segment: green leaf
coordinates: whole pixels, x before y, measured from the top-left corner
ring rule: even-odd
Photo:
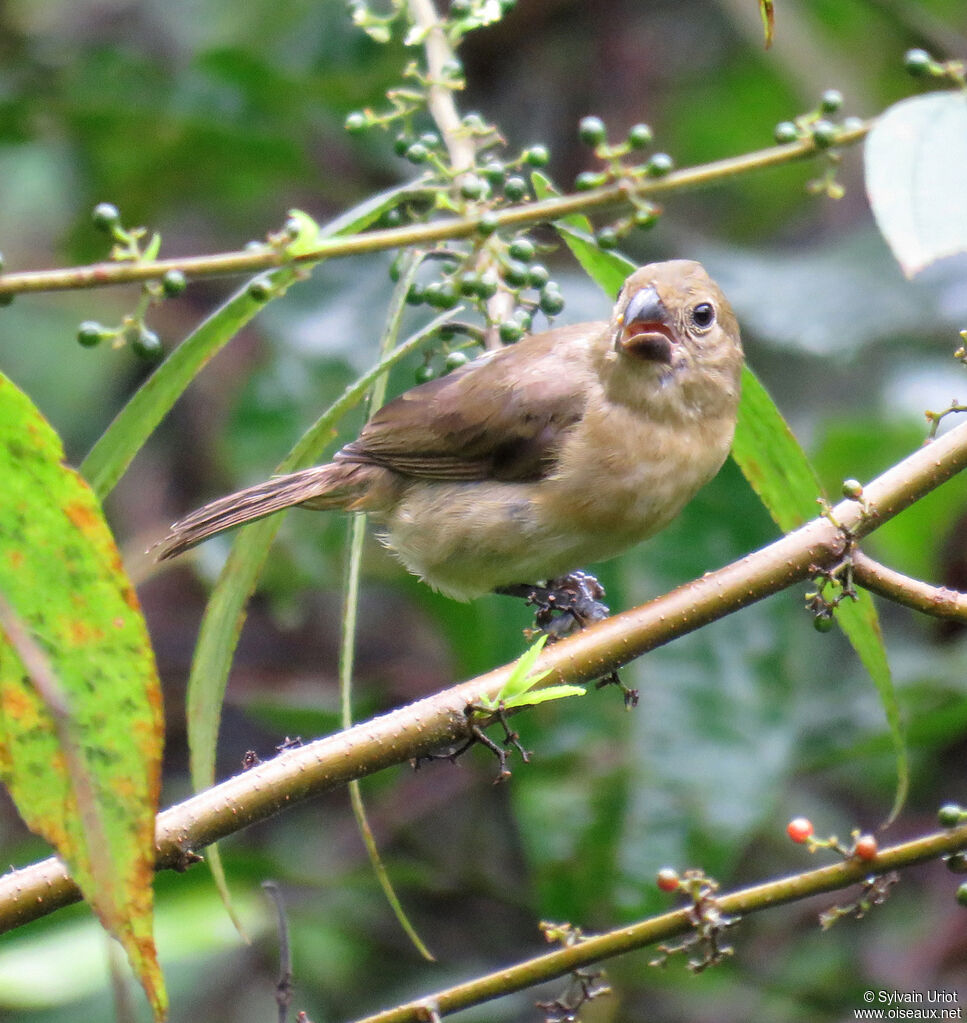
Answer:
[[[774,36],[775,15],[774,8],[774,0],[759,0],[760,15],[763,27],[764,35],[764,44],[766,49],[770,48],[773,42]]]
[[[876,222],[905,274],[912,277],[936,260],[967,251],[967,191],[964,187],[964,170],[967,166],[967,92],[962,90],[917,96],[895,104],[876,120],[865,142],[865,168],[866,188]]]
[[[781,529],[787,533],[815,517],[822,488],[814,469],[773,401],[750,368],[746,364],[743,368],[742,391],[732,455],[750,484]],[[908,755],[904,740],[897,697],[887,659],[875,606],[868,592],[860,591],[856,602],[844,601],[837,608],[836,617],[878,689],[895,751],[898,781],[894,806],[888,819],[893,820],[906,797],[909,783]],[[613,252],[599,250],[588,237],[570,227],[556,224],[557,229],[585,270],[611,296],[616,295],[632,266],[625,258]]]
[[[529,691],[512,698],[502,701],[503,708],[507,710],[523,707],[536,706],[542,703],[574,696],[581,696],[586,695],[586,689],[580,686],[567,684],[551,686],[535,691]],[[546,676],[542,674],[538,678],[535,683]]]
[[[63,450],[58,437],[25,395],[0,374],[0,471],[4,492],[0,504],[0,588],[4,609],[0,647],[0,773],[26,823],[55,847],[105,927],[121,941],[159,1019],[164,1017],[167,1002],[152,935],[155,816],[158,804],[163,727],[160,687],[146,626],[134,592],[121,567],[120,557],[93,491],[77,472],[63,465]]]

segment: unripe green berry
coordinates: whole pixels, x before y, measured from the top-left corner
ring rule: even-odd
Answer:
[[[523,152],[523,161],[530,166],[537,168],[546,166],[549,162],[550,156],[548,149],[542,145],[536,145],[530,147]]]
[[[644,148],[650,144],[653,138],[651,129],[647,124],[639,123],[633,126],[629,131],[627,139],[628,143],[632,148],[639,149]]]
[[[481,169],[481,173],[492,186],[496,187],[501,185],[504,179],[506,173],[506,169],[500,161],[492,160],[486,163]]]
[[[813,140],[818,147],[823,148],[828,148],[834,144],[838,135],[838,129],[834,123],[824,119],[820,119],[813,123],[811,127],[811,132]]]
[[[555,288],[554,289],[550,284],[541,291],[539,301],[539,307],[546,315],[551,316],[557,315],[564,309],[565,301],[562,294]]]
[[[504,280],[512,287],[521,287],[527,284],[528,280],[528,267],[524,264],[515,260],[511,260],[504,269]]]
[[[488,270],[480,276],[477,289],[477,292],[482,299],[488,299],[492,297],[496,294],[499,287],[499,279],[493,271]]]
[[[367,128],[368,124],[368,120],[365,114],[359,111],[356,111],[349,114],[346,118],[344,124],[345,130],[351,134],[359,134]]]
[[[949,803],[943,805],[938,812],[938,821],[941,826],[947,828],[955,827],[964,822],[966,815],[962,807],[954,803]]]
[[[486,192],[486,184],[482,179],[474,175],[469,175],[463,179],[460,185],[460,191],[463,198],[470,200],[479,199]]]
[[[408,135],[400,133],[394,140],[393,145],[394,152],[400,157],[404,157],[413,141]]]
[[[606,139],[606,127],[604,123],[600,118],[593,116],[589,116],[582,119],[579,124],[579,137],[582,143],[590,147],[595,147],[603,143]]]
[[[462,351],[454,351],[447,355],[444,363],[446,371],[450,372],[465,365],[470,361],[468,355]]]
[[[652,177],[662,177],[671,172],[674,168],[674,162],[671,156],[666,153],[660,152],[652,155],[646,165],[646,173]]]
[[[432,308],[446,309],[451,308],[457,303],[457,297],[455,289],[452,283],[448,281],[431,283],[425,288],[424,299]]]
[[[249,297],[259,302],[267,302],[272,296],[273,290],[270,281],[264,277],[257,277],[248,284],[247,291]]]
[[[579,174],[575,180],[575,189],[578,191],[587,191],[603,185],[607,178],[603,173],[586,171]]]
[[[94,347],[102,341],[105,333],[105,328],[99,323],[95,321],[85,321],[80,324],[77,334],[77,339],[80,344],[85,347]]]
[[[109,232],[120,223],[120,215],[117,207],[110,203],[100,203],[95,206],[92,214],[93,224],[100,230]]]
[[[399,208],[394,208],[384,212],[381,218],[381,223],[386,227],[390,228],[400,226],[403,221],[403,214]]]
[[[498,334],[501,342],[505,344],[511,344],[519,341],[523,335],[523,331],[519,324],[512,320],[508,320],[503,322],[499,325]]]
[[[857,479],[849,478],[843,481],[842,488],[842,492],[845,497],[852,500],[859,500],[863,495],[863,486]]]
[[[156,333],[146,327],[142,327],[131,345],[133,351],[140,358],[151,361],[159,359],[164,353],[160,339]]]
[[[648,229],[652,227],[656,224],[659,215],[657,210],[653,207],[643,207],[635,210],[633,217],[633,221],[635,226],[640,229]]]
[[[14,293],[10,292],[0,294],[0,307],[6,307],[12,304],[14,297]]]
[[[522,177],[516,176],[511,176],[504,184],[504,194],[509,201],[513,202],[517,202],[525,198],[528,193],[528,189],[527,182]]]
[[[532,288],[540,289],[547,285],[550,279],[548,270],[543,264],[535,263],[528,268],[528,285]]]
[[[423,132],[419,137],[418,141],[430,149],[437,148],[440,144],[440,136],[435,132],[429,131],[427,132]]]
[[[525,333],[530,330],[533,320],[531,313],[526,308],[518,307],[513,314],[513,318]]]
[[[843,95],[839,90],[833,89],[828,89],[823,92],[820,103],[820,111],[824,113],[835,113],[843,106]]]
[[[595,236],[598,245],[601,249],[608,250],[616,249],[619,243],[619,238],[617,232],[612,228],[606,227],[599,230]]]
[[[417,284],[413,284],[408,291],[405,300],[407,304],[415,306],[422,304],[426,301],[425,289]]]
[[[813,618],[813,625],[817,632],[824,633],[828,633],[834,628],[834,616],[830,613],[820,613]]]
[[[799,129],[795,123],[791,121],[783,121],[776,125],[774,132],[774,137],[776,142],[781,145],[785,145],[790,144],[799,140],[800,134]]]
[[[415,375],[416,382],[419,384],[425,383],[436,378],[437,374],[433,367],[427,363],[417,368]]]
[[[967,854],[962,850],[952,854],[944,859],[944,863],[949,871],[960,874],[967,873]]]
[[[491,210],[485,210],[480,216],[477,222],[477,230],[481,235],[488,236],[494,233],[497,229],[499,225],[499,219],[496,213]]]
[[[967,906],[967,882],[958,887],[956,895],[957,902],[962,906]]]
[[[915,48],[907,51],[904,56],[904,66],[908,73],[916,77],[923,77],[931,74],[935,62],[929,53],[923,49]]]
[[[481,283],[481,276],[472,270],[461,275],[458,288],[460,294],[466,297],[472,297],[479,294]]]
[[[166,271],[161,280],[161,284],[163,292],[167,297],[175,297],[183,293],[187,286],[187,279],[184,273],[178,269],[171,269]]]
[[[514,259],[528,262],[534,258],[535,252],[535,246],[528,238],[516,238],[510,244],[508,248],[509,255]]]
[[[406,150],[404,155],[407,160],[414,164],[418,164],[425,163],[429,157],[429,151],[425,145],[419,142],[413,142]]]

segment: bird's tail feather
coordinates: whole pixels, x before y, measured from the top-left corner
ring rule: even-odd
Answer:
[[[309,502],[314,509],[344,508],[360,496],[360,471],[365,467],[350,463],[333,463],[277,477],[213,501],[173,524],[168,534],[152,549],[158,561],[174,557],[217,533],[266,516],[289,507]]]

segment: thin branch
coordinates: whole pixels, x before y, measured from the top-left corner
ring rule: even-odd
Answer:
[[[764,548],[639,607],[614,616],[545,649],[535,669],[550,672],[541,685],[594,680],[657,647],[814,575],[817,567],[836,565],[845,548],[844,529],[859,540],[967,466],[967,426],[966,422],[919,449],[863,488],[864,503],[846,499],[832,509],[832,517],[822,516]],[[516,665],[510,664],[347,730],[288,751],[159,814],[156,832],[157,868],[186,869],[197,850],[299,802],[364,776],[444,747],[466,734],[466,706],[495,698]],[[50,859],[0,876],[0,933],[45,915],[81,897],[59,860]]]
[[[276,910],[279,947],[279,979],[276,986],[276,1000],[278,1012],[278,1023],[286,1023],[289,1009],[292,999],[292,984],[293,976],[291,950],[288,922],[282,895],[276,883],[272,881],[265,881],[261,886],[273,903]]]
[[[854,551],[852,557],[853,577],[858,584],[878,595],[936,618],[956,620],[967,623],[967,594],[944,587],[938,587],[905,575],[883,565],[859,551]]]
[[[178,270],[192,278],[254,273],[292,263],[311,264],[328,259],[414,246],[430,246],[445,240],[469,237],[479,229],[479,215],[441,218],[430,223],[368,231],[346,237],[333,238],[293,256],[271,246],[253,250],[133,263],[105,262],[81,267],[0,274],[0,299],[20,293],[71,290],[159,279],[169,270]],[[572,214],[631,204],[632,197],[642,200],[684,189],[708,185],[752,171],[807,159],[826,151],[817,146],[810,136],[795,142],[675,171],[662,178],[636,181],[625,180],[598,188],[495,211],[494,216],[497,227],[513,227],[553,221]],[[874,122],[870,121],[845,131],[837,138],[837,147],[851,146],[864,138]]]
[[[366,1018],[356,1023],[417,1023],[425,1019],[425,1006],[430,1003],[441,1016],[560,977],[607,959],[691,932],[696,924],[690,906],[599,935],[587,937],[573,944]],[[837,890],[892,871],[953,853],[967,847],[967,825],[956,829],[940,831],[880,851],[873,863],[852,859],[715,897],[716,908],[725,917],[742,916],[825,892]]]

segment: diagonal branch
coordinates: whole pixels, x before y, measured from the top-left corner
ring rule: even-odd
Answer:
[[[831,511],[764,548],[639,607],[617,615],[545,649],[536,668],[550,671],[543,684],[589,681],[604,676],[646,652],[814,575],[817,568],[837,564],[845,548],[844,530],[858,540],[967,467],[967,426],[966,422],[919,449],[862,488],[864,501],[843,500]],[[367,722],[284,753],[159,814],[156,833],[157,868],[185,869],[195,851],[303,800],[366,775],[438,749],[466,735],[466,706],[495,698],[514,667],[505,666]],[[59,860],[50,859],[0,877],[0,933],[47,914],[81,897]]]
[[[852,566],[854,579],[860,585],[878,595],[936,618],[967,622],[967,594],[944,587],[937,587],[917,579],[912,578],[885,566],[857,550],[852,553]]]

